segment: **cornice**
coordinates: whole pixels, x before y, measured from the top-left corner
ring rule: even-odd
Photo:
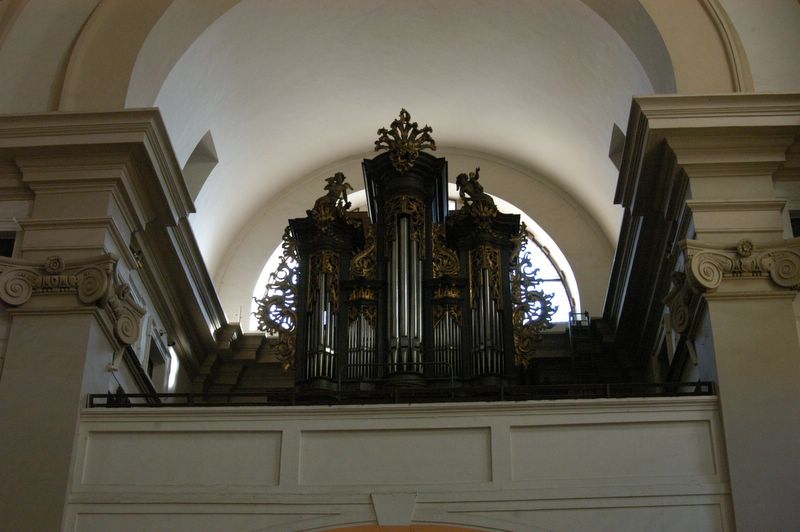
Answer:
[[[701,176],[726,176],[725,172],[733,170],[737,176],[749,171],[773,173],[779,171],[789,149],[800,134],[800,94],[735,94],[731,95],[702,95],[698,96],[668,95],[636,97],[632,103],[615,202],[627,207],[638,192],[637,184],[645,168],[658,165],[663,157],[658,154],[666,139],[669,143],[669,149],[680,154],[678,162],[682,168],[701,172]]]
[[[108,231],[119,252],[130,267],[136,267],[138,262],[128,245],[114,218],[110,217],[93,217],[89,218],[43,218],[18,220],[19,226],[24,230],[62,230],[66,228],[103,229]],[[73,245],[60,247],[51,245],[40,249],[34,246],[25,246],[26,251],[42,251],[49,250],[56,251],[60,249],[96,249],[96,246],[77,246]]]
[[[44,263],[0,257],[0,300],[13,307],[24,307],[33,297],[53,295],[73,295],[81,305],[103,310],[113,323],[113,328],[115,339],[123,344],[130,345],[138,339],[141,325],[141,320],[146,311],[132,298],[130,286],[119,278],[116,271],[117,257],[109,253],[84,259],[66,262],[60,256],[54,255],[48,258]]]
[[[800,125],[800,93],[759,93],[740,94],[676,95],[640,96],[635,99],[641,111],[651,118],[667,119],[672,118],[694,118],[699,119],[716,118],[765,118],[774,124],[777,117],[789,125]]]
[[[193,202],[186,186],[162,119],[157,109],[135,109],[122,111],[102,112],[58,112],[34,114],[0,115],[0,158],[13,159],[21,155],[34,153],[38,149],[46,148],[51,153],[57,148],[60,153],[84,153],[91,147],[129,146],[137,153],[140,166],[147,166],[166,192],[165,198],[176,219],[195,211]]]
[[[686,204],[690,207],[693,212],[744,211],[772,211],[777,210],[782,211],[787,203],[786,199],[766,199],[758,200],[744,199],[740,200],[736,199],[730,200],[687,200]]]

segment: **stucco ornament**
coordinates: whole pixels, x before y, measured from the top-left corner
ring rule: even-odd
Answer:
[[[684,334],[689,330],[693,313],[701,294],[715,291],[726,280],[768,278],[779,289],[800,290],[800,239],[794,239],[781,242],[773,246],[757,248],[752,241],[744,239],[738,242],[736,246],[729,248],[688,240],[681,243],[686,259],[685,272],[672,272],[672,288],[664,300],[669,310],[671,328],[679,334]]]
[[[758,248],[749,240],[741,240],[734,249],[718,247],[690,240],[681,243],[687,258],[687,270],[692,287],[699,292],[704,292],[718,288],[725,278],[750,278],[767,277],[778,287],[792,289],[800,289],[800,239],[792,239],[768,247]]]
[[[4,258],[0,258],[0,300],[9,305],[17,307],[24,305],[33,297],[39,295],[74,294],[80,303],[86,305],[94,305],[107,312],[112,321],[116,338],[124,344],[131,344],[138,339],[145,310],[132,297],[129,285],[118,277],[116,267],[118,258],[113,255],[107,254],[68,263],[61,256],[50,256],[42,263]]]
[[[682,272],[673,272],[671,277],[672,279],[672,287],[668,295],[665,297],[664,302],[669,308],[670,322],[672,329],[679,334],[683,334],[689,329],[691,312],[690,307],[692,300],[693,293],[686,281],[686,275]]]

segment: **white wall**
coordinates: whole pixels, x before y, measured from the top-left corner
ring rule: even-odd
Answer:
[[[498,530],[732,530],[732,514],[719,413],[715,397],[472,404],[129,410],[83,410],[71,483],[65,530],[78,531],[316,530],[359,523],[398,524],[444,523]]]

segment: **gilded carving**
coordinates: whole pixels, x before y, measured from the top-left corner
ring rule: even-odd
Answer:
[[[459,213],[473,217],[477,222],[480,228],[484,230],[491,230],[491,222],[497,215],[498,211],[491,196],[485,193],[483,188],[479,181],[480,168],[478,167],[467,175],[463,173],[457,176],[456,180],[456,184],[463,206]]]
[[[405,109],[401,109],[399,119],[395,119],[390,125],[390,129],[380,128],[377,133],[380,137],[375,142],[375,152],[384,149],[389,151],[392,164],[398,172],[404,172],[413,167],[421,150],[426,149],[436,150],[436,145],[431,136],[432,128],[427,125],[419,130],[417,122],[410,122],[411,118],[409,113]]]
[[[476,168],[474,172],[467,174],[459,174],[456,178],[456,186],[463,205],[454,215],[448,218],[448,223],[457,224],[462,217],[471,218],[481,231],[495,234],[492,225],[499,212],[491,196],[483,191],[483,187],[478,181],[480,177],[480,168]]]
[[[376,295],[375,290],[369,287],[357,287],[350,293],[349,301],[361,300],[374,301],[378,298]]]
[[[512,313],[512,321],[515,351],[515,364],[527,367],[533,357],[536,343],[541,340],[541,333],[552,326],[551,320],[558,307],[552,304],[553,294],[546,294],[538,288],[540,281],[538,277],[538,269],[533,267],[530,253],[527,249],[526,227],[522,224],[518,235],[515,239],[515,249],[511,259],[510,270]]]
[[[446,246],[445,233],[446,226],[443,224],[434,224],[432,234],[432,272],[433,278],[440,278],[445,275],[452,276],[458,276],[460,272],[460,263],[457,255],[455,251]]]
[[[457,305],[448,304],[444,305],[433,305],[433,324],[435,329],[444,318],[449,315],[454,322],[461,326],[462,324],[462,316],[461,307]]]
[[[309,262],[309,270],[308,307],[312,308],[316,302],[317,294],[319,290],[319,279],[321,274],[325,274],[326,284],[325,289],[329,295],[332,307],[335,312],[339,307],[339,254],[328,250],[324,250],[310,255]]]
[[[81,303],[87,305],[95,305],[107,311],[112,320],[116,338],[124,344],[132,344],[139,338],[141,320],[146,311],[132,297],[129,285],[118,278],[116,271],[117,259],[114,255],[102,255],[91,259],[67,264],[61,256],[49,256],[42,265],[6,259],[0,262],[0,299],[12,306],[23,306],[35,295],[66,294],[75,294]]]
[[[351,274],[356,277],[361,277],[367,279],[374,279],[376,274],[377,265],[376,252],[376,242],[374,225],[367,223],[365,227],[366,232],[364,249],[353,256],[350,267]]]
[[[297,316],[296,312],[298,273],[298,263],[297,244],[288,225],[282,239],[282,254],[278,267],[270,276],[264,297],[256,300],[258,308],[255,314],[258,320],[258,329],[278,336],[277,340],[273,347],[273,351],[285,369],[293,367],[295,358]]]
[[[323,188],[328,192],[316,200],[313,209],[307,211],[308,216],[315,220],[323,231],[338,217],[340,217],[351,207],[351,203],[348,199],[347,190],[353,190],[350,184],[345,182],[346,178],[343,173],[338,172],[333,176],[326,178],[326,186]]]
[[[449,298],[454,299],[459,299],[461,296],[460,290],[453,286],[444,286],[436,289],[434,293],[434,298],[437,299]]]
[[[478,248],[469,252],[470,266],[469,278],[470,294],[470,306],[475,309],[477,295],[483,284],[482,270],[487,270],[490,296],[500,308],[502,305],[500,275],[500,250],[494,247],[486,244],[480,244]]]
[[[419,252],[420,258],[424,258],[426,253],[425,236],[425,210],[424,205],[421,200],[413,197],[402,195],[393,198],[386,203],[386,221],[387,229],[386,233],[387,253],[389,244],[397,238],[396,234],[397,218],[401,214],[410,216],[410,239],[417,242],[419,246]]]
[[[361,315],[373,328],[376,324],[377,316],[377,307],[373,305],[354,305],[349,308],[348,315],[348,323],[351,324],[355,322]]]

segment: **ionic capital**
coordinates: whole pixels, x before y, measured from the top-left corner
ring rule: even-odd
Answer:
[[[716,290],[725,279],[768,278],[775,287],[783,289],[800,290],[800,238],[783,241],[771,246],[757,247],[749,240],[741,240],[736,247],[732,248],[711,245],[692,240],[683,241],[681,245],[687,260],[685,271],[691,287],[699,293]]]
[[[124,344],[131,344],[139,338],[140,322],[146,311],[133,298],[130,292],[130,285],[118,278],[116,266],[118,259],[115,255],[107,254],[67,263],[59,256],[51,256],[43,263],[18,260],[0,257],[0,300],[11,306],[18,307],[25,305],[33,296],[74,294],[82,305],[94,305],[107,312],[112,322],[116,338]]]

